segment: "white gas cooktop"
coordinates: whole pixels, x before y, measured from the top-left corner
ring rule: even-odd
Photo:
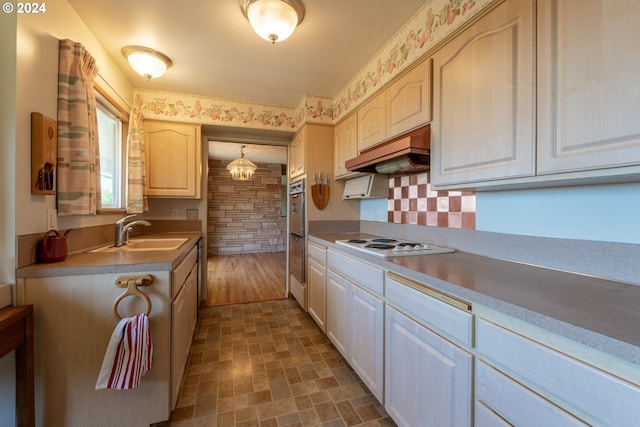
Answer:
[[[424,255],[451,253],[455,251],[453,249],[436,246],[427,243],[391,238],[375,238],[371,239],[360,239],[336,240],[336,243],[342,245],[373,255],[385,257]]]

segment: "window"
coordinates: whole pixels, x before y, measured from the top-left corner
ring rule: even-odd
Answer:
[[[124,208],[124,153],[124,145],[126,141],[127,124],[123,119],[126,113],[108,97],[100,88],[96,87],[98,134],[100,154],[101,196],[103,210],[118,210]]]

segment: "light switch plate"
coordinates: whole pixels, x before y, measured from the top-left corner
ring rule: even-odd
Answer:
[[[57,209],[47,209],[47,230],[57,230],[58,226],[57,219]]]
[[[187,209],[187,219],[192,220],[197,220],[198,218],[198,210],[196,209]]]

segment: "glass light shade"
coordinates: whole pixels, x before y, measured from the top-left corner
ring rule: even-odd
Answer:
[[[256,165],[244,157],[244,151],[243,153],[244,146],[241,146],[241,157],[235,160],[228,165],[227,170],[231,173],[233,180],[242,180],[242,181],[251,179],[257,167]]]
[[[131,67],[139,74],[143,76],[148,80],[162,76],[165,72],[172,64],[171,60],[163,54],[152,49],[136,46],[128,46],[122,49],[122,53],[127,59]]]
[[[260,37],[273,43],[282,41],[289,37],[294,31],[299,21],[296,11],[291,5],[281,0],[258,0],[248,5],[247,16],[249,21],[253,29]]]

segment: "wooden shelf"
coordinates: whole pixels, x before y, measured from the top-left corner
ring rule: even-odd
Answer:
[[[33,305],[17,306],[12,306],[0,309],[0,359],[15,349],[16,381],[16,409],[17,427],[35,427],[34,386],[33,326]]]

